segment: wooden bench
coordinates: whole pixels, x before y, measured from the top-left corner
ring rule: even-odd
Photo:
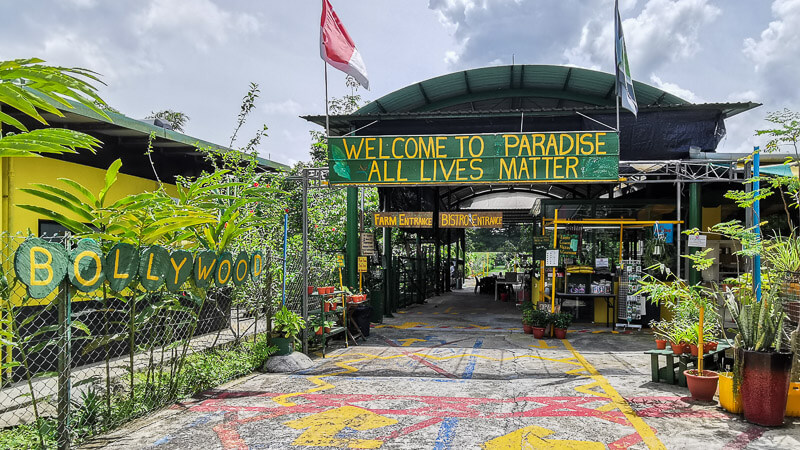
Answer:
[[[684,387],[686,386],[686,381],[684,371],[698,367],[697,362],[698,357],[687,354],[678,355],[674,355],[671,349],[660,350],[656,349],[643,352],[651,356],[651,378],[653,382],[665,382],[671,384],[677,384]],[[712,370],[732,364],[725,356],[725,350],[730,347],[724,343],[719,343],[717,349],[711,352],[704,354],[704,368]],[[664,356],[667,364],[661,368],[658,356]]]

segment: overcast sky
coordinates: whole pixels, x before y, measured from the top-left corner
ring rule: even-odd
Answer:
[[[100,92],[108,103],[130,117],[142,118],[152,111],[171,108],[192,117],[185,130],[190,135],[227,146],[248,82],[260,83],[261,97],[248,125],[240,134],[245,142],[262,123],[270,129],[260,148],[261,155],[288,164],[308,159],[309,133],[315,127],[297,116],[324,113],[323,63],[319,56],[319,19],[322,0],[27,0],[0,0],[0,60],[37,56],[53,64],[84,67],[101,73],[107,85]],[[510,63],[513,54],[517,64],[567,64],[611,72],[613,65],[613,0],[330,0],[360,50],[368,70],[371,90],[361,92],[370,101],[414,82],[462,69]],[[728,121],[728,135],[717,151],[745,151],[762,142],[752,136],[767,112],[784,108],[800,110],[800,0],[621,0],[620,7],[633,77],[695,102],[757,101],[765,105]],[[337,97],[347,92],[343,73],[329,70],[330,94]]]

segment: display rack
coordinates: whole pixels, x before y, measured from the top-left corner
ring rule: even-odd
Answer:
[[[333,315],[339,323],[328,332],[324,331],[326,327],[322,326],[322,334],[316,334],[316,328],[313,329],[312,339],[318,337],[320,340],[323,358],[325,357],[327,342],[328,338],[343,333],[345,334],[345,345],[349,346],[348,339],[351,339],[355,345],[358,345],[346,326],[347,322],[347,310],[345,300],[345,291],[334,291],[333,293],[321,294],[314,292],[309,296],[319,298],[319,309],[308,310],[309,316],[314,315],[319,315],[323,324],[326,320],[328,315]],[[333,311],[325,311],[325,302],[337,297],[341,300]]]
[[[616,327],[633,328],[642,329],[642,316],[646,314],[646,297],[642,295],[635,295],[639,290],[639,282],[642,277],[642,264],[640,260],[623,260],[621,266],[619,284],[619,297],[617,312],[617,322]]]

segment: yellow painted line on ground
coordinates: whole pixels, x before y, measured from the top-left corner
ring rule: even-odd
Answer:
[[[555,346],[551,346],[544,340],[543,339],[539,339],[537,344],[532,344],[528,346],[531,347],[539,349],[555,349],[559,347]]]
[[[587,377],[593,379],[597,384],[608,396],[611,401],[625,416],[650,449],[667,449],[655,434],[652,428],[640,417],[636,413],[630,405],[610,384],[607,379],[603,376],[578,352],[574,348],[567,340],[561,340],[564,345],[585,368],[590,373]]]

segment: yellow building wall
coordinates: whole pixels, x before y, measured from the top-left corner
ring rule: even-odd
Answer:
[[[3,189],[2,230],[11,234],[20,233],[27,234],[29,229],[33,234],[38,234],[38,220],[47,218],[18,207],[21,203],[51,207],[47,204],[33,195],[20,191],[20,188],[32,187],[31,183],[42,183],[62,187],[57,178],[69,178],[85,186],[96,195],[103,188],[105,181],[105,170],[49,158],[42,157],[38,158],[2,158],[2,185]],[[156,181],[119,173],[117,181],[107,195],[107,205],[128,195],[157,190],[159,185]],[[165,184],[167,191],[170,195],[176,196],[176,189],[174,185]],[[79,217],[62,209],[55,209],[72,219],[80,220]]]

